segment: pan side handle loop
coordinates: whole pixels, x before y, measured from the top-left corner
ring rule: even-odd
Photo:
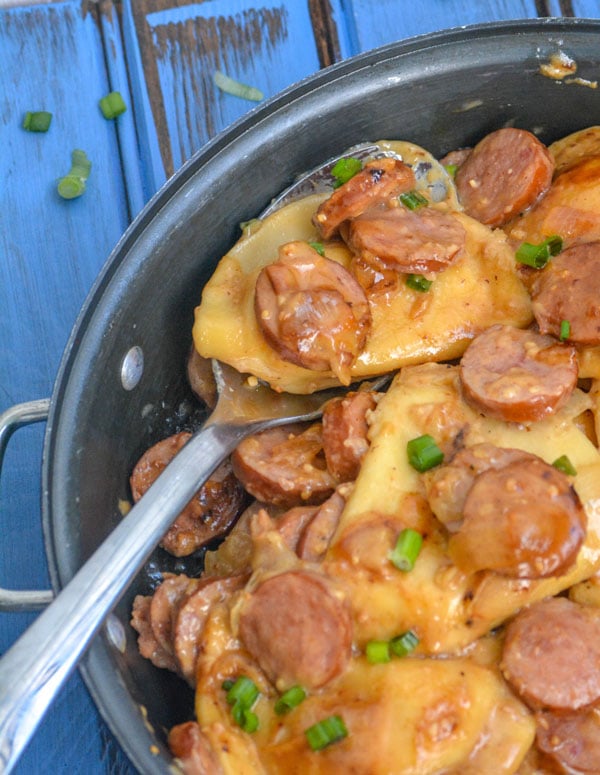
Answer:
[[[0,476],[6,449],[8,442],[14,431],[23,426],[38,422],[46,421],[49,413],[50,399],[41,399],[14,405],[0,415]],[[53,595],[52,590],[11,590],[0,587],[0,612],[32,611],[42,609],[52,601]]]

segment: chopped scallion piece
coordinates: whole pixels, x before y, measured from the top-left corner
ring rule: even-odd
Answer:
[[[116,118],[127,110],[127,107],[119,91],[113,91],[108,94],[99,100],[99,106],[104,118],[108,119],[108,120]]]
[[[409,463],[418,471],[423,472],[429,470],[442,462],[444,457],[443,453],[437,445],[433,437],[428,434],[410,440],[407,444],[407,451]]]
[[[319,751],[330,745],[344,738],[348,735],[348,731],[341,717],[337,715],[333,715],[313,725],[305,730],[305,734],[310,748],[314,751]]]
[[[237,97],[258,102],[264,99],[264,93],[257,88],[240,82],[230,77],[217,69],[213,75],[213,79],[216,86],[224,92]]]
[[[309,244],[319,255],[324,257],[325,255],[325,249],[323,243],[319,242],[310,242]]]
[[[406,285],[412,289],[421,292],[428,292],[432,284],[432,281],[427,279],[422,275],[418,274],[408,274],[406,278]]]
[[[91,163],[84,151],[77,149],[71,153],[71,168],[68,174],[58,180],[57,189],[60,196],[66,199],[72,199],[82,195],[84,193],[91,168]]]
[[[448,164],[444,165],[444,167],[449,176],[454,177],[456,174],[458,168],[458,164]]]
[[[236,680],[228,689],[226,697],[228,704],[233,705],[238,704],[247,709],[251,708],[259,695],[259,691],[256,685],[251,679],[246,676],[239,676]]]
[[[372,664],[384,663],[389,662],[391,658],[390,653],[390,645],[388,641],[373,640],[368,642],[365,647],[365,654],[368,662]]]
[[[331,174],[334,179],[334,189],[342,185],[348,181],[362,169],[362,163],[359,159],[352,157],[346,157],[338,160],[331,169]]]
[[[407,572],[413,569],[416,560],[421,550],[423,542],[423,536],[412,528],[406,528],[401,531],[398,537],[395,547],[389,554],[389,559],[399,570]]]
[[[227,679],[222,682],[222,689],[227,692],[231,689],[235,682],[235,681],[231,679]]]
[[[562,455],[554,461],[552,465],[559,470],[566,474],[570,476],[575,476],[577,472],[575,468],[570,460],[567,455]]]
[[[406,656],[415,649],[419,642],[419,639],[413,631],[410,630],[391,639],[389,646],[391,651],[395,656],[402,657]]]
[[[563,341],[569,338],[571,332],[570,329],[570,322],[567,320],[561,320],[560,327],[559,337],[561,341]]]
[[[400,195],[399,200],[404,206],[411,210],[417,209],[428,204],[428,200],[422,194],[415,190],[408,192]]]
[[[43,133],[48,131],[52,118],[52,113],[45,111],[36,111],[32,112],[28,111],[25,114],[22,126],[23,129],[32,132],[38,132]]]
[[[556,256],[562,249],[563,241],[561,237],[557,235],[551,235],[539,244],[534,244],[526,242],[522,243],[516,252],[516,260],[526,265],[539,269],[543,268],[548,262],[552,256]]]
[[[232,712],[233,718],[236,724],[246,732],[251,733],[257,730],[259,725],[259,720],[257,715],[247,707],[238,702],[233,705]]]
[[[293,686],[281,695],[275,705],[275,712],[279,715],[283,715],[299,705],[306,697],[306,691],[300,686]]]

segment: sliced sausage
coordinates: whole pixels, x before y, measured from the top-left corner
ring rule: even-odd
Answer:
[[[331,400],[326,404],[322,419],[323,447],[328,469],[338,482],[351,482],[357,477],[362,459],[369,446],[368,435],[368,413],[376,407],[376,395],[369,391],[350,392],[345,396]]]
[[[318,512],[320,508],[319,506],[297,506],[288,510],[280,516],[271,520],[269,529],[275,529],[281,536],[285,544],[291,551],[296,552],[300,540],[306,527]]]
[[[138,648],[141,655],[152,662],[156,667],[177,672],[178,667],[171,650],[167,652],[158,642],[154,634],[150,621],[151,596],[137,595],[134,599],[132,611],[131,625],[138,634]]]
[[[483,223],[492,226],[500,226],[533,205],[550,187],[554,170],[554,160],[547,148],[531,133],[525,130],[508,127],[490,133],[478,143],[457,171],[455,181],[460,201],[468,214]]]
[[[447,464],[435,468],[425,474],[424,480],[428,502],[435,516],[452,532],[459,530],[463,520],[464,505],[468,493],[478,475],[489,469],[499,469],[512,462],[535,459],[535,455],[518,449],[498,447],[488,443],[480,443],[459,450]]]
[[[203,732],[197,722],[190,721],[174,726],[170,731],[168,737],[168,745],[174,757],[178,759],[180,767],[186,775],[222,775],[223,770],[207,736]]]
[[[460,368],[460,375],[463,392],[466,400],[487,416],[507,422],[533,422],[552,414],[566,403],[577,383],[578,371],[576,352],[574,347],[535,332],[502,325],[494,325],[473,340],[462,357]]]
[[[351,366],[364,347],[371,323],[370,308],[363,288],[348,270],[335,261],[322,256],[307,243],[296,241],[280,246],[278,260],[262,269],[256,281],[255,294],[255,313],[260,328],[267,342],[285,360],[315,371],[331,370],[343,384],[349,384]]]
[[[232,455],[233,470],[248,492],[262,502],[289,508],[298,505],[311,505],[323,502],[334,490],[336,482],[327,469],[323,451],[322,426],[319,422],[310,426],[296,425],[274,428],[251,436],[242,441]]]
[[[559,337],[562,321],[567,321],[569,325],[568,341],[580,345],[600,345],[600,242],[590,242],[572,246],[565,250],[552,260],[538,275],[532,286],[533,312],[541,332]]]
[[[150,607],[150,622],[156,640],[167,653],[174,655],[173,640],[173,629],[179,608],[183,602],[197,587],[200,583],[198,579],[188,577],[184,574],[167,576],[153,594]]]
[[[600,700],[600,609],[582,606],[562,597],[546,599],[522,610],[508,626],[501,661],[501,668],[506,678],[522,698],[533,708],[563,711],[576,711]]]
[[[204,403],[209,408],[214,408],[217,400],[217,389],[212,367],[212,363],[211,359],[201,356],[197,351],[194,345],[192,345],[187,362],[187,376],[190,386],[196,397]]]
[[[301,559],[311,562],[319,562],[324,558],[332,538],[338,526],[346,501],[340,492],[336,491],[330,498],[318,508],[315,514],[305,527],[299,538],[297,545],[297,554]]]
[[[514,578],[539,578],[563,574],[573,565],[586,534],[586,515],[580,501],[566,474],[537,458],[513,462],[501,468],[487,470],[478,476],[466,496],[463,512],[463,521],[458,532],[451,536],[448,547],[451,558],[460,569],[466,572],[489,570]]]
[[[210,611],[213,606],[228,599],[234,592],[242,588],[247,579],[244,575],[225,578],[205,578],[200,580],[192,594],[187,596],[184,602],[179,606],[173,629],[173,643],[174,653],[181,673],[191,686],[195,686],[196,680],[196,665],[201,646],[202,637],[206,621]]]
[[[454,166],[458,169],[466,160],[473,149],[469,147],[463,148],[452,150],[439,160],[440,164],[445,167],[450,166]]]
[[[466,232],[462,224],[451,214],[425,206],[413,211],[400,205],[384,209],[374,209],[366,212],[351,222],[348,237],[350,247],[367,263],[379,269],[391,269],[403,273],[420,273],[429,274],[441,271],[451,265],[461,256],[466,240]]]
[[[161,541],[161,545],[165,550],[178,557],[187,556],[214,539],[224,535],[231,527],[244,507],[247,499],[243,488],[233,474],[230,461],[226,460],[220,465],[176,519]],[[180,432],[161,441],[150,448],[140,459],[134,468],[130,480],[133,498],[137,502],[192,435],[187,432]]]
[[[247,649],[270,679],[279,689],[299,684],[308,689],[319,688],[341,673],[350,659],[352,638],[352,622],[349,608],[344,600],[334,592],[326,578],[307,571],[293,570],[269,578],[262,582],[244,603],[240,613],[239,627],[240,635]]]
[[[343,222],[356,217],[369,208],[413,189],[417,183],[412,168],[395,158],[381,158],[366,163],[363,169],[341,186],[324,202],[320,205],[313,220],[323,239],[329,239]]]
[[[536,739],[538,748],[549,756],[568,772],[582,773],[584,775],[597,775],[600,771],[600,709],[588,709],[575,713],[557,713],[548,711],[536,714]]]

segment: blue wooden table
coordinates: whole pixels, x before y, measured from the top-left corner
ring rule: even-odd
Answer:
[[[66,0],[36,4],[22,0],[0,0],[0,405],[0,413],[14,404],[50,395],[61,353],[85,295],[122,232],[151,196],[179,166],[216,133],[253,107],[251,103],[218,90],[213,80],[215,69],[260,89],[268,96],[333,62],[391,41],[454,26],[496,20],[559,16],[600,17],[600,0],[420,0],[260,0]],[[40,525],[40,473],[43,427],[35,425],[17,432],[8,447],[0,482],[0,586],[22,589],[50,587]],[[68,773],[72,775],[123,775],[134,771],[95,708],[78,673],[71,678],[15,768],[19,775]],[[68,171],[73,148],[85,150],[93,164],[85,197],[67,201],[56,195],[56,180]],[[0,613],[0,656],[32,620],[36,613]],[[20,128],[25,111],[49,110],[54,116],[48,133],[29,133]],[[105,120],[97,101],[110,91],[120,91],[129,109],[117,119]]]

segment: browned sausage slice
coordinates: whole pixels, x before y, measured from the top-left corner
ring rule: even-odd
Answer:
[[[320,562],[326,553],[334,533],[338,526],[346,500],[340,492],[336,491],[327,501],[320,506],[313,517],[305,527],[299,539],[297,546],[297,553],[300,558],[312,562]]]
[[[200,583],[198,579],[190,578],[183,574],[167,576],[153,594],[150,606],[150,621],[154,635],[157,641],[166,652],[172,655],[174,654],[173,641],[173,628],[179,608],[188,595],[192,594]]]
[[[189,684],[195,687],[196,679],[196,665],[201,646],[202,635],[207,618],[212,607],[230,597],[232,593],[241,588],[247,579],[242,576],[215,579],[207,578],[200,580],[193,593],[179,606],[173,630],[174,634],[173,640],[175,656],[182,674]]]
[[[458,532],[451,536],[449,543],[450,556],[458,567],[467,572],[490,570],[515,578],[540,578],[565,573],[575,560],[586,534],[586,516],[580,501],[566,475],[539,458],[516,461],[498,469],[490,469],[477,476],[465,499],[462,524]]]
[[[486,330],[472,341],[462,358],[460,366],[460,374],[463,391],[467,400],[486,415],[507,422],[533,422],[554,413],[567,402],[577,382],[578,368],[575,348],[551,337],[509,326],[495,325]]]
[[[466,240],[466,232],[462,224],[451,214],[425,206],[413,211],[400,205],[384,209],[376,209],[368,211],[351,222],[349,230],[348,240],[351,247],[365,262],[379,269],[391,269],[403,273],[420,273],[429,274],[442,271],[456,261],[461,256]]]
[[[314,689],[322,686],[341,673],[350,659],[352,638],[352,622],[349,609],[344,600],[334,593],[326,579],[314,573],[299,570],[285,572],[267,579],[246,600],[241,610],[239,623],[240,635],[247,649],[270,679],[279,689],[299,684],[308,689]]]
[[[323,452],[322,423],[316,423],[308,427],[295,425],[275,428],[251,436],[242,441],[232,455],[232,465],[236,475],[249,493],[262,502],[288,508],[299,505],[320,504],[333,492],[336,482],[327,470]]]
[[[362,170],[341,186],[324,202],[320,205],[314,218],[314,223],[323,238],[329,239],[344,221],[354,218],[369,208],[415,188],[416,180],[412,169],[401,161],[393,158],[382,158],[367,162]]]
[[[167,653],[158,642],[154,634],[150,621],[151,596],[137,595],[134,599],[132,610],[131,626],[138,632],[138,648],[141,655],[157,667],[177,672],[178,667],[171,650]]]
[[[536,736],[537,744],[540,750],[547,754],[562,767],[561,771],[581,773],[588,775],[597,775],[600,771],[600,709],[593,708],[572,713],[539,712],[536,716],[537,727]]]
[[[233,474],[230,461],[226,460],[215,471],[177,518],[161,541],[161,546],[176,557],[187,556],[214,539],[223,535],[230,529],[246,503],[246,496],[242,487]],[[190,437],[191,433],[181,432],[159,442],[146,451],[135,466],[130,479],[132,493],[134,501],[138,501]]]
[[[582,606],[565,598],[558,597],[547,599],[522,610],[508,626],[502,656],[501,667],[506,678],[526,702],[535,708],[568,711],[578,710],[600,700],[600,609]]]
[[[322,418],[323,434],[323,447],[328,469],[338,482],[352,481],[357,477],[362,459],[368,448],[368,413],[376,407],[376,395],[369,391],[350,392],[345,396],[329,401],[325,407]]]
[[[600,242],[590,242],[573,246],[563,251],[546,266],[535,279],[532,288],[533,312],[541,332],[560,337],[562,320],[569,324],[568,341],[581,345],[600,345]]]
[[[306,242],[296,241],[280,246],[278,260],[262,269],[256,281],[255,296],[255,313],[260,328],[267,342],[286,360],[309,369],[318,371],[331,370],[344,385],[350,383],[350,367],[363,348],[371,325],[371,313],[364,290],[353,275],[339,263],[322,256]]]
[[[191,388],[196,397],[212,409],[216,405],[217,397],[217,389],[213,371],[211,359],[201,356],[197,351],[194,345],[192,345],[188,358],[186,366],[187,377]]]
[[[203,732],[197,722],[190,721],[175,726],[170,731],[168,737],[168,744],[172,754],[179,760],[180,766],[185,775],[222,775],[223,771],[209,740]]]
[[[525,130],[508,127],[490,133],[477,144],[456,173],[455,180],[459,198],[468,214],[483,223],[492,226],[500,226],[533,205],[550,187],[554,170],[553,158],[547,148],[531,133]]]

